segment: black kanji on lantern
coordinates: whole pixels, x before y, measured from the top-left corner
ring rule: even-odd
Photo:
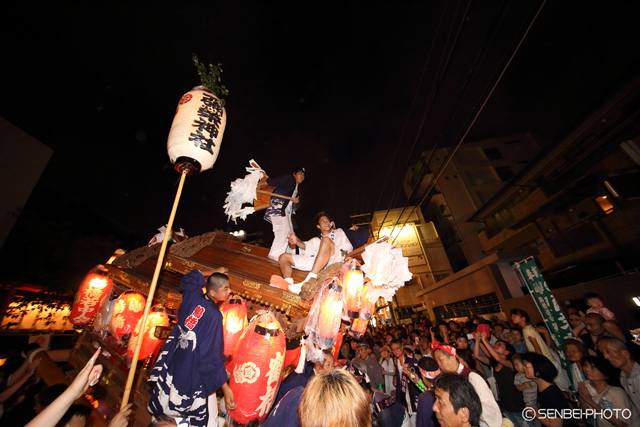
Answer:
[[[196,128],[195,132],[190,133],[189,141],[193,141],[195,146],[208,152],[213,154],[212,148],[215,147],[214,139],[218,137],[219,127],[222,121],[223,109],[218,99],[207,93],[203,93],[203,97],[201,101],[202,105],[197,111],[198,119],[194,120],[192,126]]]

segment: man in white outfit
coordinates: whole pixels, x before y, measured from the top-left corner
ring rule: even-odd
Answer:
[[[320,212],[315,217],[315,224],[322,234],[305,242],[301,240],[292,232],[289,237],[289,243],[294,244],[299,248],[303,250],[304,254],[300,255],[285,253],[281,254],[279,258],[280,268],[285,281],[289,283],[289,290],[297,294],[301,291],[301,286],[312,278],[316,278],[318,273],[328,265],[343,261],[346,254],[353,250],[351,243],[342,229],[335,229],[335,225],[331,220],[326,212]],[[292,271],[293,268],[310,272],[306,279],[302,282],[298,284],[293,284]]]

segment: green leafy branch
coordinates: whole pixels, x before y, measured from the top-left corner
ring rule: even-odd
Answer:
[[[197,72],[200,78],[202,85],[209,89],[217,95],[223,105],[226,104],[222,96],[226,96],[229,92],[224,85],[220,85],[221,79],[221,74],[223,71],[219,62],[217,65],[209,64],[208,69],[204,64],[199,62],[196,54],[194,54],[192,58],[197,68]]]

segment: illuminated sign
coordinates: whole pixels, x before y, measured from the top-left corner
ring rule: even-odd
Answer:
[[[393,229],[393,234],[390,240],[396,239],[395,242],[398,248],[402,248],[403,256],[408,257],[418,255],[422,256],[424,261],[424,256],[417,231],[413,223],[408,223],[403,227],[399,225]],[[382,228],[379,236],[389,236],[391,233],[392,227]],[[415,260],[415,265],[424,264],[424,262],[420,263],[419,260]]]

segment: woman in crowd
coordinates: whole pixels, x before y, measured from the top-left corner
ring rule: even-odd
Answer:
[[[481,334],[476,334],[476,342],[479,344],[474,347],[474,357],[484,363],[492,366],[492,372],[496,382],[497,387],[499,404],[504,416],[516,425],[523,426],[525,421],[523,418],[524,402],[522,393],[515,387],[515,378],[516,372],[513,364],[510,359],[517,353],[512,345],[503,340],[498,340],[492,347],[485,333]],[[481,345],[485,352],[491,356],[492,360],[479,355]]]
[[[457,350],[456,357],[461,364],[466,367],[470,369],[482,377],[486,382],[487,380],[486,375],[483,370],[479,362],[475,358],[473,353],[469,348]]]
[[[586,380],[583,370],[583,359],[589,355],[587,348],[582,342],[572,338],[564,339],[563,345],[565,354],[571,363],[569,374],[569,377],[574,391],[578,391],[579,384]]]
[[[371,411],[368,398],[355,377],[350,373],[343,370],[334,370],[312,377],[304,391],[297,411],[300,427],[358,427],[371,426]]]
[[[382,346],[380,351],[381,357],[380,363],[383,375],[384,375],[385,393],[394,397],[395,393],[395,387],[393,383],[395,376],[395,366],[394,361],[391,355],[391,350],[389,346],[386,345]]]
[[[596,415],[596,427],[625,427],[633,424],[634,418],[639,414],[632,414],[631,410],[632,404],[625,392],[621,387],[613,386],[611,381],[616,378],[616,374],[613,368],[606,359],[593,356],[589,356],[584,359],[583,371],[588,381],[581,382],[578,386],[580,397],[588,406],[596,410],[596,414],[600,414],[600,410],[613,409],[611,417],[607,419]],[[626,413],[621,411],[627,409]]]
[[[545,342],[550,349],[556,350],[556,348],[555,343],[554,343],[550,333],[544,322],[539,322],[537,326],[536,325],[536,329],[540,335],[544,338]]]
[[[537,400],[539,408],[535,408],[527,409],[529,414],[534,414],[535,418],[547,427],[576,427],[574,420],[570,418],[563,419],[559,417],[547,417],[548,410],[562,411],[570,409],[568,404],[562,392],[553,381],[559,373],[551,361],[545,357],[536,353],[529,352],[522,355],[524,363],[525,376],[529,379],[534,381],[538,387]]]
[[[455,334],[455,346],[458,350],[465,349],[469,348],[469,341],[467,335],[461,332],[459,332]]]
[[[519,327],[522,331],[524,342],[530,352],[534,352],[547,358],[554,366],[558,373],[555,382],[561,390],[566,391],[570,389],[571,384],[567,375],[562,368],[559,356],[554,351],[549,348],[544,340],[536,329],[531,323],[530,317],[526,311],[519,309],[511,309],[511,320],[515,327]]]

